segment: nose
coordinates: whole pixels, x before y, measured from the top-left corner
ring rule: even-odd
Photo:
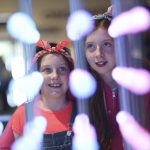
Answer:
[[[58,75],[59,77],[57,70],[55,69],[53,69],[52,73],[50,75],[51,79],[54,79],[52,80],[57,79],[58,79]]]
[[[96,50],[95,51],[95,56],[98,57],[102,57],[103,56],[103,52],[100,46],[97,46]]]

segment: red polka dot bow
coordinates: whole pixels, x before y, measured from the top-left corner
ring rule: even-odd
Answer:
[[[59,42],[55,47],[51,47],[49,43],[48,42],[43,40],[39,40],[36,44],[36,47],[40,47],[43,49],[40,51],[35,55],[33,59],[33,63],[34,63],[42,56],[46,53],[49,53],[54,52],[62,55],[69,60],[69,62],[73,64],[73,59],[72,59],[70,54],[62,48],[69,46],[71,43],[70,41],[64,40]]]

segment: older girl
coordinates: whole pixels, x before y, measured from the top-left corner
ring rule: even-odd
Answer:
[[[111,22],[112,18],[111,14],[108,12],[104,14],[94,15],[95,26],[94,30],[86,37],[85,44],[85,51],[87,60],[89,67],[90,70],[95,77],[98,83],[98,87],[96,92],[94,96],[91,98],[90,103],[90,115],[91,121],[95,127],[97,132],[98,140],[101,146],[101,149],[107,150],[111,149],[112,150],[123,150],[122,139],[116,120],[116,115],[119,110],[118,90],[116,82],[112,79],[112,74],[111,76],[112,71],[115,66],[115,58],[114,41],[110,36],[108,33],[108,28]]]

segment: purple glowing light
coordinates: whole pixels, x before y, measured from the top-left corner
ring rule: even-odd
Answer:
[[[86,35],[90,32],[91,32],[94,26],[93,20],[91,19],[92,17],[90,13],[84,10],[79,10],[77,11],[76,11],[70,15],[66,26],[67,34],[70,39],[74,41],[77,40],[81,39],[82,37]]]
[[[113,78],[117,83],[131,91],[135,93],[136,94],[142,95],[148,93],[150,90],[150,73],[147,71],[143,69],[130,68],[124,67],[117,67],[113,70],[112,74]]]
[[[75,134],[73,138],[73,150],[98,150],[99,148],[97,141],[96,134],[94,127],[90,124],[88,116],[85,114],[81,114],[76,116],[75,121],[73,125],[73,130]]]
[[[150,148],[150,133],[140,126],[137,122],[128,112],[122,111],[118,113],[116,119],[119,125],[120,130],[123,137],[127,142],[127,143],[131,145],[133,149],[137,150],[141,149],[145,150],[149,150]]]
[[[88,98],[93,95],[96,90],[96,82],[94,78],[88,71],[81,69],[75,69],[75,70],[71,72],[70,77],[69,83],[70,89],[73,95],[77,97],[77,98],[81,98],[85,99]]]
[[[112,20],[112,22],[108,30],[109,34],[113,37],[122,36],[120,35],[136,33],[147,30],[149,27],[150,29],[150,11],[145,8],[141,6],[137,6],[128,11],[121,14]]]

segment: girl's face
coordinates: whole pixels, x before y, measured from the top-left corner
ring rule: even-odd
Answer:
[[[63,97],[64,98],[68,89],[68,83],[70,70],[68,66],[66,61],[65,60],[61,55],[53,54],[49,54],[45,56],[42,59],[40,67],[40,71],[42,74],[44,78],[44,81],[41,90],[41,94],[48,98],[59,98]]]
[[[86,57],[89,64],[99,75],[107,75],[105,74],[111,73],[112,70],[115,66],[115,59],[114,46],[114,42],[112,38],[109,35],[106,29],[102,28],[98,28],[98,29],[90,34],[87,38],[85,43]]]

